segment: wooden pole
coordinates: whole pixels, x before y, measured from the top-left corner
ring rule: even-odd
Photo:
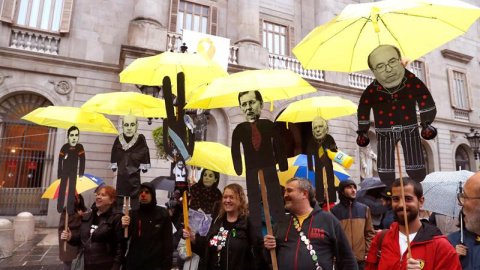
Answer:
[[[65,199],[67,207],[65,209],[66,213],[65,220],[65,225],[64,230],[67,231],[68,229],[69,218],[68,211],[68,199],[69,181],[69,177],[67,178],[66,193],[63,195],[66,197]],[[66,253],[67,250],[67,240],[64,240],[64,243],[63,248]],[[63,194],[58,194],[61,195]]]
[[[407,215],[405,198],[403,181],[402,174],[402,170],[400,156],[399,150],[398,143],[396,143],[396,148],[398,164],[401,192],[401,199],[403,203],[403,211],[405,223],[405,229],[407,240],[407,246],[408,254],[407,258],[412,258],[411,255],[411,250],[409,234],[408,219]]]
[[[267,234],[273,236],[273,232],[271,222],[269,208],[267,194],[264,177],[263,171],[259,169],[259,174],[261,193],[263,203],[265,218],[267,230]],[[278,270],[277,260],[276,255],[275,249],[271,249],[270,252],[273,270]]]
[[[129,210],[130,198],[129,196],[125,196],[124,198],[125,212],[125,216],[129,216]],[[127,225],[124,229],[124,237],[127,238],[128,238],[128,227]]]
[[[328,190],[328,184],[326,172],[326,168],[324,167],[323,166],[322,172],[323,176],[323,180],[325,196],[327,208],[327,211],[330,212],[330,206]]]
[[[188,213],[188,212],[187,191],[185,191],[184,190],[182,203],[183,207],[184,226],[188,231],[189,222]],[[191,258],[192,257],[191,242],[190,238],[186,238],[188,239],[185,239],[186,249],[187,257]],[[192,233],[191,230],[190,233]]]

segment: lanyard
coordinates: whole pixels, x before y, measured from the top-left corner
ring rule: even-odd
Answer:
[[[312,259],[315,264],[316,270],[322,270],[322,268],[319,264],[318,262],[318,258],[316,254],[316,252],[311,244],[309,239],[307,237],[302,230],[299,222],[297,218],[293,214],[293,221],[295,228],[299,233],[301,240],[305,245],[310,254]],[[313,218],[313,217],[314,216],[310,217]]]

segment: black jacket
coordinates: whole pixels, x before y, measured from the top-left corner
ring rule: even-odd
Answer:
[[[344,231],[340,223],[331,213],[323,211],[317,204],[311,214],[302,222],[302,230],[307,236],[317,255],[319,264],[324,269],[333,269],[334,261],[334,257],[336,260],[336,270],[353,270],[358,269],[357,262],[348,241]],[[293,224],[293,219],[291,215],[288,221],[275,224],[273,231],[276,241],[276,250],[278,266],[280,270],[291,270],[295,269],[302,270],[315,269],[315,264],[305,244],[301,241],[299,233],[295,228]],[[264,256],[269,256],[269,252],[264,248]]]
[[[262,258],[262,251],[263,245],[262,240],[256,232],[252,223],[248,217],[239,217],[234,226],[235,230],[235,236],[230,229],[227,240],[226,246],[221,249],[221,261],[226,263],[221,265],[225,268],[220,268],[214,267],[218,259],[216,247],[210,247],[209,242],[219,231],[226,219],[225,215],[223,218],[219,218],[214,221],[206,237],[200,237],[197,233],[196,241],[192,246],[192,251],[198,254],[204,254],[198,269],[213,270],[219,269],[234,270],[260,270],[267,269]]]
[[[152,201],[147,205],[140,204],[139,210],[131,210],[130,215],[131,221],[129,227],[130,244],[128,253],[126,259],[127,269],[149,269],[158,268],[171,270],[172,266],[173,243],[172,224],[168,211],[164,208],[156,205],[155,190],[152,183],[141,183],[141,187],[145,187],[149,188],[152,194]]]
[[[124,256],[126,249],[126,243],[124,239],[124,231],[121,222],[122,213],[118,213],[111,209],[108,211],[98,216],[98,227],[91,235],[91,226],[93,222],[94,215],[97,215],[97,210],[95,207],[92,212],[85,214],[82,219],[82,223],[78,234],[73,235],[69,243],[73,245],[80,245],[84,250],[84,256],[85,264],[99,264],[113,262],[112,269],[120,269],[120,267],[123,263]]]

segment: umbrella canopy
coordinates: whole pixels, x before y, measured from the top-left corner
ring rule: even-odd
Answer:
[[[134,61],[120,73],[120,82],[125,83],[137,84],[153,86],[161,86],[164,77],[168,76],[173,80],[174,92],[176,94],[175,79],[180,71],[185,74],[185,81],[187,98],[190,90],[196,88],[201,85],[210,83],[213,79],[229,75],[220,65],[200,54],[179,53],[171,52],[165,52],[158,55],[149,57],[139,58]]]
[[[200,141],[195,143],[193,154],[191,159],[185,163],[189,164],[189,165],[203,168],[211,170],[224,174],[234,176],[238,176],[235,171],[233,165],[233,161],[231,155],[231,149],[228,147],[222,144],[214,142],[204,142]],[[242,168],[245,168],[244,159],[242,155]],[[245,177],[245,173],[244,171],[240,177]]]
[[[150,182],[155,188],[156,189],[160,190],[164,190],[172,192],[174,191],[175,183],[175,179],[171,179],[170,177],[166,176],[161,176],[157,177]]]
[[[92,175],[89,175],[85,174],[84,177],[80,178],[77,175],[76,188],[76,194],[79,194],[97,187],[102,184],[103,181],[99,178]],[[48,187],[44,193],[41,198],[53,199],[57,199],[59,194],[60,183],[60,179],[57,179]]]
[[[301,154],[294,157],[288,158],[288,170],[284,172],[278,171],[278,175],[280,184],[284,186],[286,185],[286,181],[294,177],[300,177],[309,179],[315,187],[315,171],[308,171],[308,166],[307,155]],[[343,180],[347,179],[351,176],[338,164],[333,162],[334,175],[335,179],[335,186],[338,186],[339,182]]]
[[[480,15],[480,8],[457,0],[387,0],[377,2],[347,5],[339,15],[329,22],[316,28],[310,33],[292,50],[305,69],[316,69],[345,72],[354,72],[368,69],[367,58],[371,51],[378,46],[388,44],[393,45],[400,49],[404,56],[413,60],[418,58],[466,32],[472,23],[476,21]]]
[[[166,117],[165,101],[161,99],[155,98],[149,95],[133,92],[113,92],[111,93],[97,94],[84,103],[81,107],[83,110],[98,112],[113,115],[126,115],[131,114],[140,117]]]
[[[73,107],[52,106],[36,108],[35,110],[22,117],[22,119],[41,125],[46,126],[67,129],[74,125],[81,131],[107,133],[119,134],[112,122],[103,115],[98,113],[86,111],[79,108]]]
[[[289,122],[311,122],[313,118],[320,116],[326,120],[353,114],[357,112],[358,106],[349,100],[343,99],[337,96],[321,96],[317,97],[313,97],[294,102],[288,105],[286,109],[281,114],[276,121]]]
[[[462,171],[436,172],[428,174],[425,179],[421,182],[423,189],[423,193],[425,198],[425,202],[423,206],[424,209],[451,217],[458,217],[461,209],[457,201],[457,195],[460,191],[460,187],[463,187],[468,178],[469,178],[475,173],[464,170],[460,170]]]
[[[192,93],[185,108],[211,109],[215,108],[234,107],[239,106],[238,95],[241,92],[258,90],[261,94],[264,102],[270,102],[283,99],[288,99],[300,95],[314,92],[317,90],[305,80],[293,71],[285,70],[251,70],[236,73],[225,77],[216,79],[209,85]]]
[[[357,196],[357,197],[361,197],[365,196],[367,191],[369,190],[376,189],[382,189],[378,192],[378,196],[380,196],[380,192],[384,190],[386,186],[378,177],[373,177],[371,178],[366,178],[362,181],[359,184],[361,188],[358,193]]]

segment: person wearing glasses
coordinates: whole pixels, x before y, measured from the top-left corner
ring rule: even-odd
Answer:
[[[463,192],[457,195],[459,205],[463,206],[462,212],[463,216],[463,223],[464,227],[463,234],[463,240],[461,231],[456,232],[449,235],[448,238],[450,242],[455,248],[457,252],[463,269],[480,269],[480,173],[477,173],[470,177],[463,188]]]
[[[367,87],[360,98],[357,115],[358,121],[357,144],[362,147],[368,146],[369,142],[367,133],[370,127],[370,112],[372,108],[377,139],[377,151],[378,155],[377,162],[379,178],[388,186],[395,181],[395,144],[400,140],[403,147],[406,171],[410,177],[419,182],[425,178],[426,174],[425,162],[422,152],[416,112],[417,104],[419,109],[422,128],[421,136],[428,141],[436,136],[436,129],[430,125],[436,117],[435,103],[429,91],[422,81],[406,69],[401,62],[401,54],[398,48],[390,45],[381,45],[373,50],[368,57],[368,64],[376,79]]]

